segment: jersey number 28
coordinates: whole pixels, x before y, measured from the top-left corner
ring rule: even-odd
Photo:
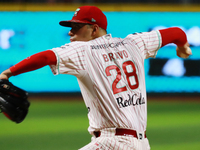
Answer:
[[[130,89],[134,90],[134,89],[138,88],[139,84],[139,82],[136,70],[135,64],[131,61],[129,61],[131,60],[127,61],[122,64],[122,68],[124,73],[126,77],[126,80]],[[110,71],[112,70],[116,70],[117,74],[112,84],[112,89],[114,94],[116,94],[122,92],[127,91],[127,87],[125,86],[118,88],[117,85],[120,81],[122,78],[122,72],[121,72],[119,67],[116,65],[110,65],[112,66],[108,66],[105,70],[107,76],[111,76],[111,75]],[[135,81],[135,82],[132,86],[130,79],[132,77],[134,77]],[[132,68],[131,71],[128,72],[127,69],[128,65],[129,66]]]

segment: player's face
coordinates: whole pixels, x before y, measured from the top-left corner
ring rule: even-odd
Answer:
[[[71,27],[72,27],[68,34],[70,36],[70,40],[71,42],[76,41],[88,41],[93,39],[92,35],[92,31],[93,31],[92,25],[85,24],[81,23],[72,23]]]

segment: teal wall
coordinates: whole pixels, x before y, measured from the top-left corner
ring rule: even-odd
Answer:
[[[67,34],[70,28],[66,28],[59,25],[59,21],[71,19],[74,12],[26,12],[0,12],[0,72],[6,69],[25,58],[35,53],[63,45],[69,42],[69,37]],[[124,38],[128,34],[136,32],[145,32],[153,29],[157,29],[175,26],[181,27],[187,34],[189,42],[192,46],[193,54],[188,60],[198,60],[200,57],[200,12],[105,12],[108,19],[108,33],[112,33],[113,37],[120,37]],[[62,75],[54,76],[51,72],[48,66],[38,70],[20,75],[10,78],[13,83],[30,92],[75,92],[79,91],[78,84],[76,78],[70,75]],[[180,76],[168,75],[163,75],[157,76],[148,74],[150,65],[149,60],[145,60],[145,64],[146,82],[147,92],[184,92],[189,93],[196,92],[200,92],[200,78],[198,75],[194,76],[184,76],[184,74]],[[167,59],[173,59],[177,58],[181,61],[184,61],[176,56],[175,47],[173,44],[160,49],[156,58]]]

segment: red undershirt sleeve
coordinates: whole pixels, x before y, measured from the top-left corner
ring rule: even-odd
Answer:
[[[173,43],[177,45],[178,46],[183,46],[187,41],[187,37],[184,31],[181,29],[177,27],[170,27],[172,28],[162,29],[158,31],[160,32],[162,39],[162,47],[170,43]]]
[[[23,73],[35,70],[43,67],[47,65],[56,65],[57,61],[54,51],[48,50],[33,55],[23,60],[10,68],[11,71],[13,75],[17,75]],[[173,28],[170,28],[159,30],[162,38],[162,47],[170,43],[174,43],[178,46],[182,46],[187,42],[187,38],[185,32],[179,28],[175,27],[171,27]]]
[[[54,52],[50,50],[46,50],[46,51],[41,52],[33,55],[23,60],[15,65],[11,67],[10,68],[10,69],[12,73],[12,75],[16,75],[27,72],[35,70],[43,67],[47,65],[56,65],[57,61],[57,59]]]

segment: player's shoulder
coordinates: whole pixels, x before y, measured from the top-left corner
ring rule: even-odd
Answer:
[[[67,43],[59,47],[52,48],[53,51],[66,53],[67,52],[73,52],[73,50],[75,54],[76,53],[83,50],[84,49],[88,48],[87,44],[86,43],[86,42],[77,41],[73,41],[75,42]]]
[[[74,47],[72,48],[77,47],[75,48],[79,47],[83,47],[88,45],[88,42],[82,41],[73,41],[75,42],[68,43],[64,45],[61,46],[61,48],[67,48]]]

